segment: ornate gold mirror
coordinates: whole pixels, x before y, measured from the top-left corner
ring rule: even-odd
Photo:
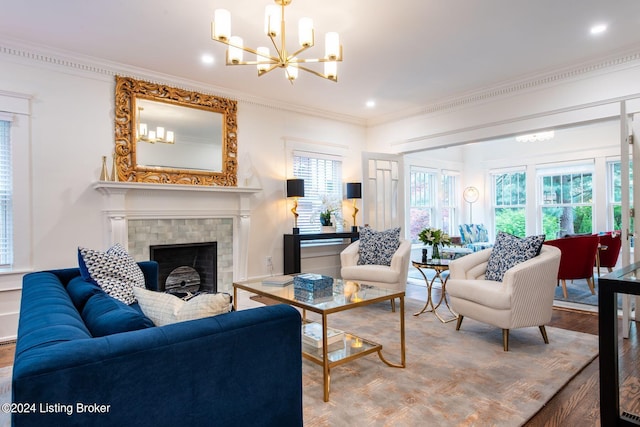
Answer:
[[[115,94],[115,155],[118,181],[203,185],[237,186],[237,101],[124,77],[117,76]]]

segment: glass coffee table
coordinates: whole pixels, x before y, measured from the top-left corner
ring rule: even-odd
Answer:
[[[329,401],[330,381],[330,372],[332,368],[372,353],[377,353],[381,361],[391,367],[406,368],[405,353],[404,291],[395,291],[349,281],[334,279],[332,296],[311,301],[296,298],[294,291],[294,285],[280,286],[264,285],[261,280],[238,282],[233,283],[234,293],[234,306],[237,310],[237,290],[239,289],[302,309],[303,322],[307,322],[306,315],[307,311],[319,314],[321,318],[322,332],[322,346],[317,348],[306,343],[302,343],[302,356],[307,359],[323,367],[324,401]],[[350,332],[345,331],[344,340],[327,346],[328,315],[335,313],[384,301],[389,301],[393,303],[396,298],[400,301],[399,307],[400,321],[400,363],[396,364],[388,361],[382,354],[382,345],[368,339],[362,338]],[[390,306],[388,311],[392,313]]]

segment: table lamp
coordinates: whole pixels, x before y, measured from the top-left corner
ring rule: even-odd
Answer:
[[[352,217],[353,217],[353,221],[352,232],[356,232],[358,229],[356,225],[356,217],[358,210],[356,203],[356,199],[362,199],[361,192],[361,183],[346,183],[346,194],[347,192],[346,199],[353,199],[353,205],[354,211]]]
[[[298,197],[304,197],[304,179],[287,179],[287,198],[292,197],[294,198],[294,204],[291,210],[294,216],[294,221],[293,234],[299,234],[300,231],[297,224],[297,220],[299,215],[297,212],[298,202]]]

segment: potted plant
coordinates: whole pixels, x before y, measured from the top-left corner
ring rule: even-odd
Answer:
[[[444,245],[449,246],[451,242],[450,236],[441,229],[433,228],[425,228],[419,233],[418,238],[425,245],[433,247],[431,259],[440,259],[439,249],[440,245]],[[426,254],[427,250],[423,248],[423,257],[426,262]]]
[[[331,220],[331,216],[332,212],[330,209],[326,209],[325,211],[320,213],[320,221],[322,226],[332,226]]]

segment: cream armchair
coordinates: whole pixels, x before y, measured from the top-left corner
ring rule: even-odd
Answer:
[[[411,247],[411,242],[408,240],[401,240],[398,248],[392,258],[390,266],[382,265],[358,265],[359,253],[359,241],[354,242],[342,251],[340,255],[341,261],[341,276],[343,280],[348,280],[394,290],[405,290],[406,288]]]
[[[545,343],[549,343],[544,325],[551,320],[554,296],[560,259],[560,250],[544,244],[539,255],[516,265],[505,272],[502,282],[485,280],[484,276],[492,249],[485,249],[450,262],[450,275],[446,287],[453,310],[459,314],[456,330],[460,329],[464,316],[502,328],[504,351],[508,351],[509,330],[522,327],[539,326]]]

